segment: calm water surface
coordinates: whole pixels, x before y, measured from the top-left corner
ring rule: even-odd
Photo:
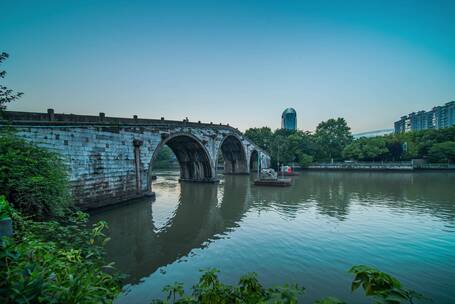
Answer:
[[[223,176],[220,185],[178,183],[178,172],[162,172],[153,186],[157,196],[155,201],[147,198],[114,208],[101,210],[92,215],[92,220],[105,220],[109,223],[111,240],[108,244],[108,255],[121,271],[129,275],[125,283],[124,292],[118,299],[117,303],[149,303],[152,298],[163,298],[162,287],[175,281],[183,282],[188,288],[197,281],[202,268],[215,267],[221,270],[220,277],[225,283],[235,283],[242,274],[255,271],[266,287],[284,283],[299,283],[306,288],[305,303],[329,295],[336,296],[352,303],[366,303],[359,293],[350,294],[351,275],[346,272],[354,264],[373,265],[396,276],[408,287],[421,292],[433,299],[433,303],[455,303],[455,173],[394,173],[306,172],[294,179],[294,186],[287,188],[254,187],[250,176]]]

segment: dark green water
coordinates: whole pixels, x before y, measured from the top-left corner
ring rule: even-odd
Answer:
[[[350,294],[351,275],[346,272],[353,264],[366,264],[375,266],[398,277],[407,287],[414,289],[433,299],[433,303],[455,303],[455,173],[400,173],[306,172],[294,179],[294,186],[287,188],[264,188],[251,185],[252,178],[248,176],[225,176],[219,185],[178,183],[178,172],[163,172],[153,186],[157,200],[142,199],[129,204],[98,212],[92,215],[93,220],[106,220],[109,224],[111,241],[108,245],[109,257],[122,272],[129,274],[123,295],[118,298],[118,303],[149,303],[151,299],[164,296],[160,289],[165,285],[179,280],[189,287],[198,280],[200,268],[216,267],[221,270],[220,278],[227,283],[235,283],[243,273],[256,272],[260,280],[267,286],[285,283],[299,283],[306,288],[305,302],[310,303],[317,298],[332,295],[353,303],[366,303],[358,293]]]

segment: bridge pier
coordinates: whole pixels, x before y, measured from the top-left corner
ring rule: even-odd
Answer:
[[[257,172],[258,170],[258,152],[255,150],[253,150],[250,157],[250,163],[249,167],[250,169],[250,173]]]

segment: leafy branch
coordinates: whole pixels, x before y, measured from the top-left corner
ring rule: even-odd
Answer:
[[[6,104],[17,100],[24,95],[22,92],[16,92],[13,90],[5,86],[0,84],[0,111],[4,111],[6,108]],[[9,54],[5,52],[1,52],[0,55],[0,64],[4,62],[5,60],[9,58]],[[0,70],[0,79],[4,79],[7,73],[5,70]]]

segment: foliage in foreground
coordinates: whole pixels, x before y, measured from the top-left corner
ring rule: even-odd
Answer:
[[[12,214],[12,209],[6,200],[4,196],[0,196],[0,220],[10,218],[11,212]]]
[[[386,273],[380,271],[373,267],[362,265],[353,266],[349,271],[355,276],[351,286],[351,290],[354,291],[360,287],[363,289],[366,296],[373,296],[377,301],[376,303],[394,304],[405,303],[415,303],[414,300],[424,300],[425,298],[420,294],[412,290],[404,288],[399,280]]]
[[[106,225],[103,221],[95,224],[89,230],[87,223],[88,215],[81,212],[74,213],[64,224],[55,221],[43,222],[35,222],[13,212],[12,216],[15,224],[15,238],[3,237],[0,241],[0,303],[111,303],[120,290],[119,278],[107,272],[112,266],[104,264],[104,252],[102,247],[107,240],[103,232]]]
[[[15,209],[26,215],[34,217],[36,219],[45,219],[64,215],[71,203],[68,186],[68,180],[66,170],[58,155],[47,150],[33,145],[19,138],[12,133],[4,132],[0,134],[0,194],[5,195],[7,199]]]
[[[191,295],[186,294],[182,283],[176,283],[166,286],[163,290],[167,295],[166,300],[156,300],[151,303],[158,304],[166,304],[170,303],[187,304],[191,304],[200,303],[205,304],[252,303],[286,303],[290,304],[297,303],[304,293],[304,288],[297,285],[287,285],[271,288],[264,288],[258,280],[255,273],[248,274],[241,277],[237,286],[226,285],[220,282],[217,275],[218,270],[214,269],[209,269],[204,272],[197,284],[193,286]],[[417,299],[424,299],[421,295],[415,292],[404,288],[397,279],[372,267],[361,265],[350,268],[349,272],[355,275],[351,288],[353,292],[361,286],[364,291],[365,296],[374,298],[377,303],[390,304],[413,303]],[[315,301],[314,304],[345,304],[346,302],[334,297],[328,297]]]

